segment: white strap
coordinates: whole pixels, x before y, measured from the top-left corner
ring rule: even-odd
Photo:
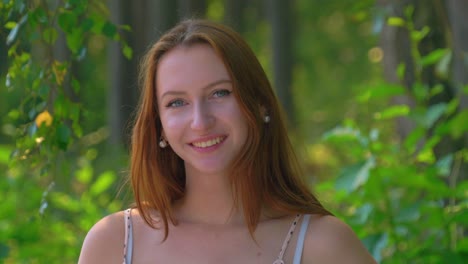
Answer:
[[[310,215],[308,214],[306,215],[304,215],[304,216],[299,233],[297,242],[296,247],[295,253],[294,255],[293,264],[300,264],[303,250],[305,237],[308,225],[310,221]]]
[[[133,243],[133,232],[131,216],[131,208],[124,211],[125,223],[125,228],[124,249],[124,259],[123,264],[131,264],[132,259]]]
[[[283,258],[284,254],[292,236],[297,225],[297,223],[301,215],[299,214],[297,214],[292,224],[291,225],[286,237],[284,241],[280,252],[278,257],[274,262],[273,264],[284,264]]]

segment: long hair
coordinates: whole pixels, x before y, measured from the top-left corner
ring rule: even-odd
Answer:
[[[168,235],[168,222],[176,223],[172,209],[173,202],[183,196],[185,191],[185,172],[183,160],[169,148],[159,148],[158,143],[162,133],[162,127],[159,115],[156,92],[156,74],[161,57],[174,48],[181,45],[188,46],[198,43],[205,43],[211,46],[223,62],[233,83],[233,92],[248,123],[248,137],[241,151],[232,165],[230,179],[235,201],[235,206],[243,210],[248,230],[252,236],[259,221],[262,210],[266,208],[280,214],[330,214],[315,197],[302,179],[301,172],[288,135],[282,110],[265,73],[254,53],[240,35],[228,27],[205,20],[186,20],[176,26],[161,37],[148,51],[141,64],[140,73],[141,97],[132,135],[130,176],[136,204],[143,218],[150,226],[156,227],[150,215],[151,210],[156,210],[163,220],[166,239]],[[266,123],[262,120],[265,114],[270,115],[270,122]]]

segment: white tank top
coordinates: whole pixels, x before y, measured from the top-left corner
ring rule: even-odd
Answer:
[[[133,232],[131,214],[131,209],[124,210],[125,222],[125,228],[124,251],[123,264],[132,264],[133,240]],[[303,215],[303,220],[300,228],[297,242],[296,246],[293,260],[293,264],[300,264],[304,245],[304,241],[308,225],[310,221],[310,214]],[[280,252],[277,259],[272,264],[284,264],[283,257],[301,215],[297,214],[291,226],[284,241]]]

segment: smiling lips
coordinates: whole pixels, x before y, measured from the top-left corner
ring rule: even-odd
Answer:
[[[193,142],[192,145],[198,148],[207,148],[213,146],[222,142],[225,138],[226,137],[218,137],[205,141]]]

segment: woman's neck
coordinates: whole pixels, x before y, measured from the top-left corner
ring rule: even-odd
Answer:
[[[174,207],[175,215],[179,223],[186,223],[209,224],[215,225],[234,224],[243,224],[243,211],[236,208],[233,195],[227,175],[205,175],[198,173],[187,173],[186,178],[185,195],[179,200],[175,202]]]

